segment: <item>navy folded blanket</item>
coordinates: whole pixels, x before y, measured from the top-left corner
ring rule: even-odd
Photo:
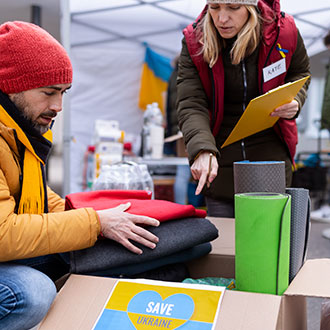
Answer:
[[[137,243],[132,242],[137,246],[143,250],[143,254],[139,255],[133,253],[115,241],[107,239],[99,239],[94,246],[86,249],[70,252],[70,271],[77,274],[94,272],[122,266],[154,260],[166,256],[171,255],[200,244],[212,241],[218,237],[218,230],[207,218],[183,218],[162,223],[157,227],[148,227],[148,230],[160,238],[156,248],[152,250]]]
[[[118,267],[111,268],[103,271],[84,273],[86,275],[98,276],[109,277],[126,277],[135,276],[156,269],[169,265],[184,263],[204,256],[211,252],[212,248],[211,243],[207,242],[198,245],[175,253],[167,256],[162,257],[148,261],[126,265]]]

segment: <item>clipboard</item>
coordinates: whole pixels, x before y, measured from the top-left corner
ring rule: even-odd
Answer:
[[[242,139],[249,136],[271,127],[276,123],[279,117],[271,117],[270,114],[273,110],[282,105],[291,102],[308,79],[311,76],[307,76],[296,81],[287,83],[269,91],[262,95],[251,100],[245,110],[243,114],[221,147],[222,148]]]

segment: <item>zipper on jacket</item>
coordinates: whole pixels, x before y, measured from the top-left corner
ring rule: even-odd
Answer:
[[[243,112],[244,112],[246,108],[247,96],[247,77],[245,61],[243,58],[242,64],[243,82],[243,90],[244,88],[243,95],[243,104],[242,102]],[[241,142],[241,147],[243,160],[246,160],[246,156],[245,145],[244,139],[242,139]]]
[[[19,170],[19,181],[21,187],[22,185],[23,177],[23,173],[22,168],[23,170],[23,164],[25,147],[23,148],[20,141],[19,141],[16,130],[13,130],[15,141],[19,155],[19,160],[15,155],[14,159],[16,163]]]
[[[213,71],[209,66],[209,68],[211,76],[212,94],[212,98],[213,102],[212,107],[211,119],[212,119],[210,124],[211,126],[211,131],[213,131],[215,124],[216,120],[215,113],[215,99],[216,101],[215,94],[215,85]]]

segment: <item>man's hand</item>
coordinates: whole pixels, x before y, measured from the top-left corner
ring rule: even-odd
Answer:
[[[200,194],[205,184],[209,185],[213,181],[217,175],[218,171],[218,163],[216,157],[211,153],[207,151],[201,153],[191,166],[191,172],[194,179],[198,181],[198,185],[196,189],[195,194],[196,195]]]
[[[129,250],[137,254],[142,254],[143,251],[132,244],[129,240],[132,240],[146,246],[151,249],[154,249],[159,240],[158,237],[136,224],[156,226],[157,227],[161,223],[157,220],[149,217],[130,214],[125,212],[130,207],[130,203],[125,204],[122,204],[114,208],[97,211],[101,225],[101,231],[104,236],[121,244]]]
[[[295,100],[292,101],[292,102],[285,104],[275,109],[270,115],[270,116],[274,117],[278,117],[286,119],[291,119],[295,117],[299,109],[299,105],[297,101]]]

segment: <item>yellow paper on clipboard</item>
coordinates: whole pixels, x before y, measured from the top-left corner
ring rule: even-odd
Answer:
[[[296,81],[287,83],[269,91],[266,93],[258,97],[251,100],[248,105],[243,114],[226,140],[221,147],[222,148],[237,141],[254,134],[271,127],[275,124],[279,117],[271,117],[270,114],[273,110],[282,105],[291,102],[297,94],[309,77],[308,76]]]

